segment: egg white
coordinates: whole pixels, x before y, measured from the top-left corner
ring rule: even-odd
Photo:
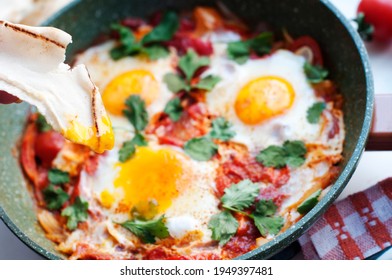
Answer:
[[[86,65],[89,71],[92,80],[100,90],[102,94],[107,85],[116,77],[126,72],[133,70],[145,70],[151,73],[159,85],[159,94],[156,100],[155,100],[150,104],[146,108],[150,118],[157,113],[163,111],[166,104],[173,96],[173,92],[170,92],[163,80],[164,75],[167,73],[174,72],[173,61],[175,58],[175,53],[172,52],[168,57],[152,61],[138,56],[133,57],[129,56],[116,61],[111,58],[110,51],[115,45],[113,41],[109,41],[90,48],[76,57],[76,63],[82,63]],[[123,118],[110,115],[112,119],[116,119],[119,123]]]
[[[222,79],[215,87],[212,91],[207,94],[206,103],[209,110],[215,114],[225,117],[228,121],[232,123],[232,129],[237,133],[232,141],[244,144],[249,150],[253,154],[271,145],[280,145],[286,140],[301,140],[307,142],[315,141],[319,137],[321,130],[320,124],[310,124],[307,119],[307,109],[315,103],[319,101],[307,80],[303,70],[304,58],[285,50],[280,50],[268,57],[262,59],[248,60],[245,64],[241,65],[227,58],[221,45],[215,45],[216,53],[212,56],[210,69],[204,75],[212,74],[217,75]],[[289,82],[292,86],[295,92],[295,99],[293,105],[283,113],[262,122],[256,125],[249,125],[242,122],[236,114],[234,107],[236,98],[242,88],[248,83],[253,80],[265,76],[274,76],[282,78]]]

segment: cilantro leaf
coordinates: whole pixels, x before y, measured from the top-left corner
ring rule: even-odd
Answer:
[[[80,197],[76,197],[74,203],[66,208],[61,212],[61,216],[67,217],[67,228],[70,230],[75,230],[79,222],[82,222],[87,220],[88,216],[88,202],[84,202]]]
[[[119,33],[119,37],[120,45],[114,48],[109,52],[113,60],[118,60],[124,57],[145,53],[152,61],[166,56],[170,53],[165,46],[159,45],[159,43],[167,41],[171,39],[178,28],[179,24],[178,17],[175,12],[167,12],[163,17],[162,21],[150,32],[142,38],[140,42],[137,41],[132,31],[127,27],[123,26],[120,24],[112,24],[111,28]]]
[[[42,190],[43,195],[46,205],[49,210],[56,210],[60,209],[65,202],[69,199],[69,196],[62,188],[58,187],[53,186],[55,185],[50,184],[48,187]]]
[[[132,141],[125,141],[119,151],[119,161],[121,162],[125,162],[134,155],[135,151],[136,151],[136,147]]]
[[[305,161],[305,156],[307,152],[306,146],[305,146],[304,142],[296,140],[297,141],[285,141],[283,145],[283,147],[285,150],[287,154],[286,159],[286,164],[292,167],[298,167],[302,165]]]
[[[321,190],[318,190],[312,194],[303,202],[298,206],[297,211],[301,214],[305,214],[311,210],[318,202],[318,199],[321,193]]]
[[[228,44],[227,52],[228,58],[234,60],[238,63],[241,64],[245,63],[248,59],[252,51],[256,52],[258,55],[262,55],[267,54],[271,51],[273,40],[273,34],[269,32],[264,32],[251,39],[242,41],[232,42]]]
[[[250,45],[248,41],[238,41],[236,42],[230,42],[228,45],[227,52],[228,58],[235,61],[239,64],[243,64],[244,63],[248,60],[250,53]]]
[[[284,167],[288,165],[292,167],[298,167],[302,165],[305,161],[305,156],[307,152],[305,144],[301,141],[285,141],[282,147],[278,146],[272,145],[263,150],[256,156],[256,160],[264,165],[268,167],[280,168]]]
[[[251,182],[250,180],[246,179],[236,184],[232,184],[230,187],[225,189],[225,193],[221,199],[223,207],[231,210],[235,209],[241,211],[246,208],[252,205],[260,190],[258,185]]]
[[[169,11],[164,14],[162,19],[161,21],[153,30],[143,37],[142,41],[141,39],[142,44],[147,44],[160,42],[169,41],[173,36],[177,30],[179,26],[179,21],[178,16],[175,12],[171,11]]]
[[[157,59],[166,57],[170,54],[169,53],[168,49],[162,46],[158,45],[151,45],[153,46],[144,47],[142,50],[143,53],[147,54],[148,57],[152,60],[157,60]]]
[[[59,185],[63,184],[68,183],[70,182],[70,178],[69,173],[58,169],[53,169],[49,170],[48,175],[49,182],[55,185]]]
[[[255,214],[254,217],[254,222],[260,233],[263,237],[266,237],[268,233],[271,234],[276,235],[280,230],[283,226],[284,222],[283,218],[279,216],[272,217],[268,217]]]
[[[208,227],[212,232],[212,239],[215,240],[219,241],[219,245],[223,246],[225,244],[234,236],[237,230],[239,225],[237,221],[229,211],[223,211],[212,216],[209,222]]]
[[[163,80],[167,85],[170,91],[174,93],[178,93],[180,91],[184,90],[188,91],[191,89],[190,87],[183,78],[176,74],[172,73],[169,73],[164,76]]]
[[[271,216],[275,214],[277,209],[277,207],[272,200],[261,200],[256,203],[255,213],[256,213],[262,216]]]
[[[185,153],[189,155],[192,158],[198,161],[207,161],[211,158],[216,154],[218,150],[218,146],[210,139],[206,137],[202,137],[198,138],[194,138],[190,140],[185,143],[184,148]]]
[[[217,76],[212,75],[208,75],[200,80],[194,87],[195,88],[197,88],[203,90],[211,91],[220,80],[221,82],[221,78]]]
[[[231,130],[232,124],[222,117],[221,117],[214,119],[212,123],[212,131],[211,129],[210,135],[212,138],[219,139],[223,141],[227,141],[234,137],[236,135],[235,131]]]
[[[365,16],[364,13],[359,13],[355,19],[354,20],[357,24],[357,30],[361,38],[365,41],[372,41],[374,32],[374,26],[366,22]]]
[[[250,40],[250,45],[251,49],[257,53],[259,55],[263,55],[268,54],[271,50],[273,42],[273,34],[270,32],[264,32]]]
[[[283,218],[279,216],[274,216],[276,213],[277,207],[272,200],[261,200],[256,203],[255,208],[255,212],[253,213],[253,217],[255,224],[259,231],[264,238],[268,233],[276,235],[280,230],[283,226],[284,222]]]
[[[145,107],[145,103],[143,99],[138,95],[131,95],[126,101],[125,103],[127,107],[127,109],[123,110],[124,114],[133,125],[136,131],[140,131],[144,130],[148,123],[148,114]]]
[[[147,146],[148,144],[148,143],[143,135],[139,133],[137,133],[131,141],[131,142],[137,146]]]
[[[110,28],[118,32],[120,37],[120,46],[113,48],[110,52],[111,58],[114,60],[118,60],[129,55],[133,55],[137,54],[141,51],[142,47],[140,43],[136,42],[136,40],[131,30],[128,28],[119,24],[112,24]]]
[[[307,119],[309,123],[313,124],[317,124],[323,111],[326,107],[326,104],[323,102],[316,102],[318,103],[314,103],[307,111]]]
[[[322,67],[318,65],[313,65],[308,62],[305,62],[304,66],[304,70],[307,77],[308,82],[313,83],[319,83],[323,81],[328,75],[329,74],[327,70]]]
[[[138,219],[129,220],[121,224],[122,226],[130,231],[138,237],[145,243],[155,243],[155,238],[157,237],[161,239],[169,237],[169,233],[167,228],[164,222],[164,216],[162,216],[155,220],[151,220],[147,221]]]
[[[46,118],[41,114],[39,112],[36,121],[36,125],[38,126],[38,130],[41,132],[46,132],[52,130],[52,128],[46,120]]]
[[[286,166],[286,154],[285,150],[281,147],[273,145],[270,146],[263,150],[256,156],[256,160],[264,165],[268,167],[282,168],[282,167]]]
[[[148,144],[143,135],[137,133],[132,140],[124,142],[120,150],[119,151],[119,160],[120,162],[124,162],[128,160],[134,154],[136,150],[136,146],[147,146]]]
[[[181,105],[181,101],[180,98],[176,97],[175,98],[170,100],[166,105],[164,109],[164,112],[168,115],[171,120],[175,122],[179,120],[181,116],[183,109]]]
[[[295,141],[285,141],[283,145],[283,147],[290,156],[292,156],[303,157],[307,152],[306,146],[305,146],[304,142],[297,140],[293,140]]]
[[[193,49],[189,49],[187,53],[183,56],[180,59],[178,64],[180,69],[181,69],[184,74],[187,81],[191,80],[195,73],[200,67],[207,66],[211,63],[208,57],[204,56],[198,56],[194,50]]]

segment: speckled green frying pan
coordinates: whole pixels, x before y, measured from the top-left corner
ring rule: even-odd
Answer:
[[[276,28],[285,27],[293,36],[306,35],[313,36],[321,45],[326,63],[332,78],[338,84],[345,99],[344,108],[347,136],[344,148],[344,160],[341,164],[341,173],[330,191],[317,206],[295,225],[272,241],[238,258],[241,259],[261,259],[268,258],[286,247],[299,237],[321,215],[343,190],[352,175],[364,148],[371,124],[373,108],[373,82],[365,47],[348,20],[326,1],[308,0],[231,0],[223,1],[230,10],[235,12],[252,26],[261,21],[266,21]],[[0,216],[15,234],[29,246],[45,257],[52,259],[65,257],[55,251],[53,244],[44,238],[44,234],[35,219],[34,207],[18,161],[18,145],[30,107],[24,103],[17,105],[0,105]],[[87,47],[97,35],[108,30],[110,24],[126,16],[146,16],[158,10],[169,7],[173,7],[179,10],[192,8],[196,5],[214,5],[215,1],[184,0],[130,0],[126,1],[116,0],[86,0],[75,2],[58,13],[45,24],[55,26],[64,30],[73,36],[73,43],[68,50],[68,60],[77,51]]]

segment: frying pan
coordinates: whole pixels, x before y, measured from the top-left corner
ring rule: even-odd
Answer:
[[[331,4],[325,0],[281,0],[277,1],[267,0],[221,0],[227,7],[251,26],[255,26],[261,21],[266,22],[276,29],[285,28],[295,37],[303,35],[310,35],[318,41],[322,48],[326,68],[329,69],[331,79],[335,81],[344,97],[344,110],[346,133],[343,155],[344,159],[340,164],[340,174],[327,194],[317,205],[297,223],[271,241],[254,250],[242,255],[237,259],[264,259],[269,258],[289,245],[305,232],[335,200],[345,187],[353,173],[364,149],[371,126],[374,103],[373,82],[366,51],[362,41],[347,19]],[[43,231],[36,221],[33,202],[31,197],[18,160],[18,149],[29,109],[27,104],[0,105],[0,216],[8,227],[26,244],[45,257],[51,259],[61,259],[66,257],[55,251],[54,244],[45,238]],[[156,11],[170,7],[179,10],[188,10],[197,5],[216,6],[215,1],[195,0],[179,1],[173,0],[131,0],[127,1],[117,0],[81,0],[71,4],[56,14],[43,24],[57,27],[71,34],[74,42],[67,50],[67,58],[70,62],[76,52],[89,46],[99,34],[108,32],[110,24],[128,16],[145,17]]]

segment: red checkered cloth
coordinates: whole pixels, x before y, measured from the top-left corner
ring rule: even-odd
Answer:
[[[364,259],[371,256],[392,245],[392,177],[380,182],[365,191],[354,194],[332,205],[320,219],[299,239],[305,259],[320,260],[318,259],[334,260],[357,259]]]

